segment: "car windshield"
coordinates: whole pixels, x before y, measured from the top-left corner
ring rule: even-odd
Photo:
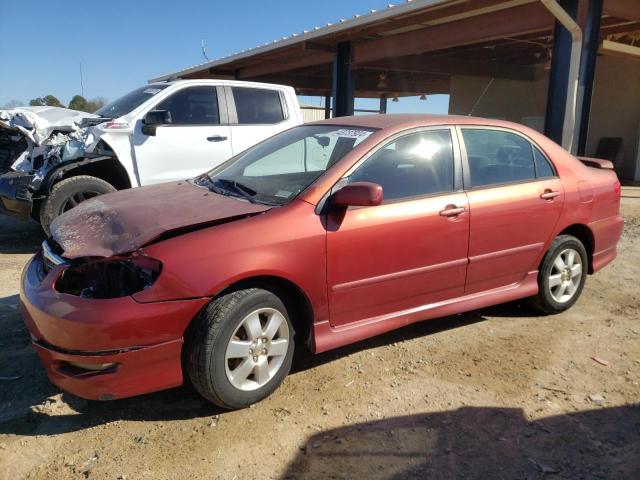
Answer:
[[[375,130],[358,127],[327,125],[303,125],[288,130],[268,139],[233,158],[196,180],[200,184],[220,193],[244,198],[251,202],[278,205],[289,203],[334,164],[341,159],[372,134]]]
[[[111,102],[97,110],[95,113],[103,117],[112,118],[117,118],[127,114],[167,87],[169,85],[155,84],[151,84],[134,90],[112,102]]]

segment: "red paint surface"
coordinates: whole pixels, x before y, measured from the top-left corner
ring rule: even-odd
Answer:
[[[221,223],[145,245],[138,239],[132,249],[143,247],[145,254],[162,261],[162,273],[152,287],[126,298],[103,300],[84,299],[56,292],[53,286],[60,269],[53,269],[43,281],[36,274],[38,256],[29,263],[23,275],[21,296],[27,327],[39,342],[53,347],[38,350],[51,379],[61,387],[86,398],[97,398],[105,394],[121,397],[180,384],[180,348],[185,329],[208,300],[236,282],[257,277],[277,277],[294,285],[308,300],[313,312],[313,350],[328,350],[414,322],[535,295],[537,268],[552,239],[567,228],[576,225],[586,226],[593,237],[593,271],[598,270],[614,259],[623,221],[619,215],[619,185],[613,170],[589,168],[534,130],[507,122],[460,117],[382,115],[373,117],[343,118],[320,122],[381,128],[337,163],[292,203],[228,222],[250,203],[228,198],[224,211],[216,209],[217,195],[209,194],[211,204],[193,201],[182,204],[179,212],[173,212],[176,224],[189,225],[185,219],[199,216],[207,205],[216,210],[206,213]],[[555,164],[559,178],[458,192],[319,215],[315,208],[330,189],[360,158],[391,135],[412,127],[455,124],[496,126],[516,130],[533,140]],[[74,357],[97,362],[94,352],[145,346],[114,359],[122,364],[115,372],[77,378],[55,366]],[[128,205],[130,217],[142,219],[147,196],[140,195],[138,205]],[[447,217],[439,213],[452,205],[465,209],[459,216]],[[157,211],[155,223],[167,226],[170,218]],[[119,193],[102,198],[111,212],[110,202],[119,203]],[[547,192],[559,192],[554,198],[540,198]],[[155,375],[143,375],[143,369]]]

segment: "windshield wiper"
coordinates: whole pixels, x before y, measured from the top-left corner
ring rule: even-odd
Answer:
[[[257,203],[254,197],[258,193],[249,187],[242,184],[234,180],[223,178],[215,178],[214,183],[218,182],[231,187],[244,198],[253,203]]]

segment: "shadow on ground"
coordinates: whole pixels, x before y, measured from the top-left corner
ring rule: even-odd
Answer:
[[[311,436],[291,463],[282,478],[329,479],[450,479],[454,478],[495,479],[567,478],[572,479],[640,479],[640,404],[621,407],[605,408],[544,418],[531,422],[525,418],[521,409],[474,407],[467,407],[451,411],[396,417],[329,430]]]

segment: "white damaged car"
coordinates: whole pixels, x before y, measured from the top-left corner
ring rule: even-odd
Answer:
[[[0,213],[24,219],[32,218],[40,222],[46,232],[53,219],[86,199],[117,190],[189,178],[202,173],[275,134],[299,124],[303,121],[295,91],[291,87],[250,82],[215,80],[177,80],[146,85],[101,108],[93,114],[55,107],[21,107],[10,110],[0,110]]]

